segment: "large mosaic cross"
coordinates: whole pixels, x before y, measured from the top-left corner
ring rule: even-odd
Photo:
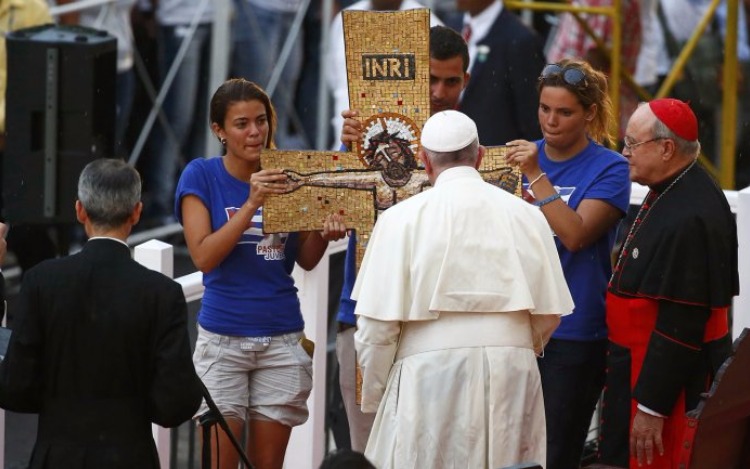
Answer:
[[[327,152],[264,150],[261,156],[263,168],[283,168],[291,186],[287,194],[269,197],[264,204],[263,229],[268,233],[319,230],[325,217],[332,213],[342,214],[348,227],[357,231],[356,265],[358,269],[378,214],[389,207],[429,188],[430,183],[417,158],[422,127],[429,116],[429,10],[410,10],[401,12],[344,11],[343,15],[350,107],[358,111],[363,123],[364,136],[352,152]],[[505,163],[505,147],[488,148],[479,169],[484,179],[521,197],[521,172]],[[356,401],[361,401],[362,374],[357,365],[356,374]]]
[[[350,106],[358,111],[363,124],[364,137],[351,152],[292,151],[264,150],[261,156],[263,168],[283,168],[290,181],[290,193],[267,198],[264,206],[263,229],[267,233],[319,230],[325,217],[333,212],[343,215],[347,226],[357,231],[357,267],[361,261],[378,213],[407,198],[427,189],[430,184],[417,159],[422,126],[429,116],[429,9],[393,12],[343,11],[343,17]],[[521,192],[521,173],[504,162],[506,147],[491,147],[483,159],[480,172],[486,180],[520,196]]]

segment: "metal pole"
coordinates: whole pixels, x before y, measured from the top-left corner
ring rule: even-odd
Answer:
[[[231,16],[233,12],[231,0],[214,0],[214,17],[212,26],[210,59],[211,63],[207,96],[201,97],[209,103],[214,92],[226,79],[228,75],[231,46],[231,28],[226,26],[231,24]],[[205,140],[205,155],[220,155],[221,147],[206,122],[205,131],[207,136]]]
[[[333,0],[323,0],[322,7],[320,55],[321,65],[319,69],[318,98],[317,127],[316,143],[315,146],[317,150],[324,150],[328,147],[327,136],[330,125],[329,106],[329,97],[326,79],[326,69],[325,65],[331,65],[328,63],[330,40],[330,30],[331,18],[333,14]]]
[[[655,96],[655,98],[661,98],[666,96],[672,89],[674,84],[682,73],[686,63],[693,51],[700,37],[704,32],[707,26],[712,19],[718,5],[721,0],[713,0],[696,27],[692,35],[685,44],[679,55],[674,61],[671,69]]]
[[[196,31],[200,18],[208,5],[210,0],[202,0],[190,24],[188,33],[183,40],[166,76],[155,101],[130,155],[128,162],[133,165],[135,165],[147,139],[154,122],[174,79],[185,56]]]
[[[618,133],[616,138],[619,139],[619,131],[621,126],[620,111],[621,104],[620,99],[621,68],[622,36],[622,10],[622,0],[614,0],[613,5],[614,11],[609,14],[612,26],[612,49],[609,80],[610,92],[612,103],[612,108],[617,124]]]
[[[49,8],[50,16],[57,16],[99,6],[110,3],[114,3],[115,0],[82,0],[69,4],[50,6]]]
[[[523,23],[530,28],[533,28],[533,11],[525,7],[522,11],[520,16]],[[523,2],[529,4],[533,2],[533,0],[520,0]]]
[[[283,70],[288,60],[295,43],[296,39],[300,33],[303,21],[310,4],[310,0],[305,0],[297,12],[291,29],[287,37],[273,72],[266,87],[266,93],[272,98],[275,90],[278,84]]]
[[[58,89],[59,61],[59,50],[50,46],[46,52],[45,102],[44,119],[45,123],[44,152],[44,216],[48,218],[55,217],[57,210],[57,199],[58,141],[58,125],[59,102]]]
[[[739,0],[727,0],[727,22],[724,46],[725,51],[724,55],[722,92],[722,114],[720,184],[723,189],[733,189],[735,185],[736,126],[737,114],[737,78],[738,74],[737,47],[737,34],[739,11]]]

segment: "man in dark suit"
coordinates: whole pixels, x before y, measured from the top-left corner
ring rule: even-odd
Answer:
[[[463,35],[469,46],[471,79],[463,93],[458,109],[473,119],[477,125],[480,142],[486,146],[502,145],[513,139],[535,140],[541,138],[537,112],[538,104],[537,79],[545,64],[542,41],[534,31],[525,26],[513,12],[507,10],[499,0],[457,0],[458,9],[464,11]]]
[[[135,262],[125,241],[141,214],[141,180],[135,169],[120,160],[100,158],[87,165],[79,177],[76,213],[90,239],[79,254],[44,262],[28,271],[22,283],[19,311],[15,316],[11,341],[5,360],[0,365],[0,406],[11,411],[39,413],[39,429],[29,468],[158,468],[159,464],[150,423],[172,428],[191,418],[201,402],[201,386],[193,367],[186,324],[187,312],[181,288],[176,282]]]

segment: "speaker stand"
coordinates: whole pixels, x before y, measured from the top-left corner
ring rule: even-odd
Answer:
[[[242,447],[237,440],[230,428],[228,424],[216,405],[204,383],[201,381],[203,395],[209,410],[200,417],[199,421],[202,428],[203,441],[202,456],[202,469],[211,469],[211,446],[210,441],[212,430],[217,424],[226,434],[239,455],[242,461],[247,469],[254,469]]]

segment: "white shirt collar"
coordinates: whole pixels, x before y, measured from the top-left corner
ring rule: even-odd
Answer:
[[[480,40],[486,37],[493,24],[502,11],[503,7],[503,3],[500,1],[495,1],[479,14],[473,17],[470,16],[469,13],[465,13],[463,23],[466,24],[470,24],[472,33],[469,42],[469,47],[475,47]]]
[[[471,28],[471,36],[468,42],[468,48],[470,60],[470,65],[469,70],[472,70],[477,60],[477,49],[478,42],[486,37],[497,18],[501,14],[504,4],[500,1],[495,1],[484,10],[476,16],[472,17],[467,13],[464,14],[464,25],[469,24]]]

